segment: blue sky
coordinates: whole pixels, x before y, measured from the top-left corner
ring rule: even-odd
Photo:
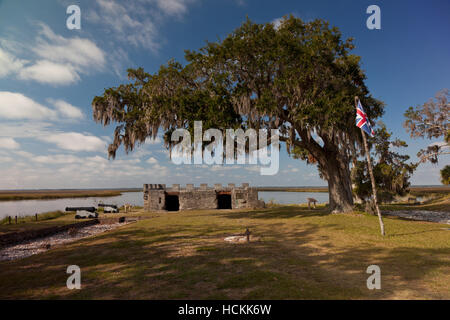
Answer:
[[[285,15],[292,14],[306,20],[322,18],[339,27],[345,37],[354,37],[355,53],[362,57],[362,64],[368,78],[367,83],[373,95],[386,103],[386,112],[383,120],[396,137],[406,140],[409,146],[405,151],[415,160],[417,151],[434,141],[424,140],[411,140],[402,126],[404,111],[409,107],[424,103],[442,89],[450,87],[450,43],[448,39],[450,28],[450,2],[446,0],[420,1],[328,1],[196,0],[72,1],[28,1],[0,0],[0,176],[0,189],[49,188],[140,187],[144,183],[232,183],[249,182],[254,185],[325,185],[318,175],[315,167],[290,158],[282,147],[279,174],[272,176],[261,176],[255,166],[177,166],[171,163],[161,141],[149,142],[127,155],[120,151],[116,160],[107,160],[106,147],[111,140],[113,127],[103,127],[92,120],[91,103],[93,97],[102,93],[103,89],[126,82],[126,68],[142,66],[148,72],[156,72],[161,64],[172,58],[183,62],[183,50],[200,48],[205,42],[224,38],[228,33],[238,27],[247,16],[258,23],[275,21]],[[438,166],[421,165],[411,181],[415,184],[439,184],[439,169],[449,162],[450,157],[443,157]],[[66,26],[66,8],[73,3],[81,8],[81,30],[69,30]],[[366,26],[366,8],[374,3],[381,8],[381,30],[369,30]]]

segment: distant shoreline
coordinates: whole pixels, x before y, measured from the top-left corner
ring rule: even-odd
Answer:
[[[328,192],[328,187],[257,187],[258,191],[275,192]]]
[[[123,189],[58,189],[50,190],[52,189],[32,190],[0,190],[0,201],[8,201],[31,200],[46,200],[51,199],[74,198],[99,197],[106,197],[119,196],[125,192],[138,192],[143,189],[137,188],[125,188]]]
[[[124,188],[120,189],[48,189],[26,190],[0,190],[0,201],[38,200],[54,199],[73,198],[100,197],[106,197],[119,196],[123,193],[128,192],[138,192],[142,191],[142,188]],[[262,192],[319,192],[324,193],[328,192],[328,187],[323,186],[319,187],[289,187],[267,186],[263,186],[261,187],[255,187]],[[445,193],[450,192],[450,186],[445,186],[412,186],[410,189],[412,194],[426,193],[430,193],[434,192],[439,193]]]
[[[279,192],[328,192],[328,187],[321,187],[257,187],[258,191]],[[410,186],[410,192],[415,195],[418,195],[426,193],[450,193],[450,186],[441,185],[439,186]]]

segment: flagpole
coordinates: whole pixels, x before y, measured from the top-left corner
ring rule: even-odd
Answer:
[[[379,207],[378,205],[377,198],[376,186],[372,168],[369,149],[364,130],[360,128],[363,140],[366,155],[367,159],[369,173],[371,180],[373,195],[374,202],[379,220],[380,227],[382,236],[386,235],[385,234],[384,225]],[[356,95],[355,100],[355,107],[357,108],[359,99]]]

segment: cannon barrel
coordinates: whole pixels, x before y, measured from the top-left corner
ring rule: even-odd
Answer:
[[[96,210],[96,208],[94,207],[67,207],[66,206],[65,211],[76,211],[83,210],[94,213]]]
[[[98,204],[99,207],[109,207],[117,209],[117,205],[109,204]]]

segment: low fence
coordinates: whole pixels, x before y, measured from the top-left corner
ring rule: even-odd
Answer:
[[[24,241],[31,240],[53,235],[62,232],[66,231],[73,228],[77,229],[97,224],[108,224],[130,222],[135,222],[139,220],[148,219],[148,217],[143,217],[139,216],[133,217],[125,217],[123,216],[121,217],[101,218],[88,220],[66,225],[50,227],[34,230],[29,230],[18,232],[13,232],[1,235],[0,236],[0,247],[16,244]]]

